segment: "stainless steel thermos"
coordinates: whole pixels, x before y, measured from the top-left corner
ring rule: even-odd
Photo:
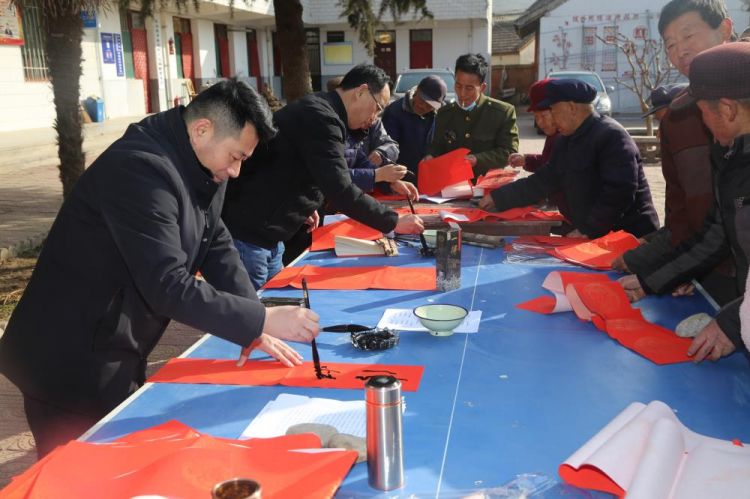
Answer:
[[[401,382],[393,376],[383,376],[371,377],[365,384],[366,412],[366,434],[369,486],[386,491],[404,486]]]

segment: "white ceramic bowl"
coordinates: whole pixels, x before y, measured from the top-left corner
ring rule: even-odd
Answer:
[[[468,314],[467,310],[461,306],[446,304],[433,304],[416,307],[413,311],[414,314],[420,321],[430,332],[433,336],[448,336],[452,334],[454,329],[460,325]]]

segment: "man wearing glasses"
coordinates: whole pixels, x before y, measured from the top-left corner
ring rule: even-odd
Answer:
[[[383,232],[420,233],[424,230],[422,220],[414,215],[399,215],[365,193],[352,182],[344,154],[348,131],[367,128],[382,111],[390,98],[387,75],[374,65],[357,65],[345,75],[339,87],[331,91],[309,95],[289,104],[274,114],[274,121],[279,131],[267,148],[260,149],[244,164],[239,177],[229,183],[222,216],[233,237],[251,281],[257,289],[282,269],[283,242],[289,239],[304,225],[312,232],[320,220],[317,212],[325,198],[332,209]]]
[[[475,177],[486,174],[488,170],[507,166],[509,155],[518,151],[519,140],[514,107],[508,104],[484,95],[488,65],[482,54],[466,54],[458,57],[455,67],[455,83],[456,101],[442,108],[437,114],[435,135],[427,158],[438,156],[459,148],[468,148],[471,152],[466,156],[473,168]]]

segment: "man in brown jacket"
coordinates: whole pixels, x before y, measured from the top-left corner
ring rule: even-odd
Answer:
[[[666,182],[666,224],[661,230],[645,238],[648,242],[627,253],[613,263],[613,267],[639,275],[647,275],[663,266],[665,257],[675,248],[701,231],[707,214],[713,203],[713,197],[709,148],[714,139],[701,120],[701,112],[695,104],[685,109],[668,111],[660,123],[660,138],[663,174]],[[722,0],[672,0],[662,9],[659,20],[659,28],[670,61],[683,75],[688,76],[691,62],[702,51],[729,41],[732,34],[732,23]],[[701,279],[702,286],[721,306],[736,297],[732,265],[727,261]],[[676,290],[677,294],[691,291],[693,286],[683,285]]]

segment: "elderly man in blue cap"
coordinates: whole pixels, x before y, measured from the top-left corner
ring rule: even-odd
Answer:
[[[625,230],[639,238],[657,229],[659,224],[637,146],[622,126],[611,118],[597,114],[592,104],[597,92],[591,85],[576,79],[555,79],[546,84],[544,105],[550,107],[554,119],[562,136],[556,145],[550,161],[530,176],[495,190],[480,201],[480,209],[499,211],[532,204],[558,190],[564,193],[567,203],[562,213],[572,225],[566,235],[593,238],[602,236],[613,230]]]

